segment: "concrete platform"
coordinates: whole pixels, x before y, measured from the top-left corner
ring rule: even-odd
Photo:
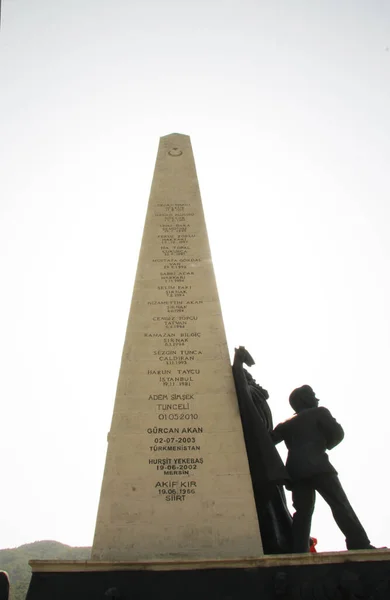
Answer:
[[[260,600],[288,599],[317,600],[390,600],[390,549],[379,549],[367,551],[354,551],[264,556],[252,559],[160,561],[119,562],[101,561],[51,561],[33,560],[29,563],[32,569],[32,578],[26,600],[85,600],[91,598],[128,600],[132,599],[185,600]]]

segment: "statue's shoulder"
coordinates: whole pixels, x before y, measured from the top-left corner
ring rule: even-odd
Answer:
[[[288,418],[284,421],[280,423],[279,424],[277,427],[282,427],[280,428],[287,427],[291,424],[291,423],[297,419],[298,415],[299,414],[294,414],[294,415]]]
[[[320,406],[312,410],[315,410],[320,414],[324,416],[330,416],[332,417],[330,410],[323,406]]]

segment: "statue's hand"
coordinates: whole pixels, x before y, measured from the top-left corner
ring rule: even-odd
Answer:
[[[249,353],[244,346],[239,346],[239,348],[235,348],[235,359],[239,360],[242,364],[245,364],[250,367],[254,365],[255,363],[253,359]]]

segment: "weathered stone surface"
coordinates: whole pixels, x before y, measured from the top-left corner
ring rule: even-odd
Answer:
[[[146,219],[124,348],[110,433],[92,554],[94,560],[112,560],[228,558],[254,557],[263,554],[240,419],[201,201],[189,136],[174,134],[161,138]]]

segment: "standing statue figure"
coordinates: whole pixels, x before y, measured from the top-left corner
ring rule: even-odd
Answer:
[[[235,352],[233,367],[233,373],[239,405],[256,506],[263,546],[265,554],[290,553],[292,546],[292,517],[288,510],[282,485],[288,481],[287,471],[276,449],[271,436],[273,428],[271,411],[267,402],[268,392],[257,383],[243,365],[252,366],[254,362],[248,351],[241,345]]]
[[[311,522],[315,503],[315,492],[318,491],[331,508],[335,521],[345,536],[348,549],[364,549],[373,548],[364,529],[351,506],[338,478],[337,472],[330,462],[325,449],[331,449],[342,441],[345,433],[326,407],[318,407],[318,400],[310,386],[304,385],[292,392],[289,398],[290,405],[296,413],[292,418],[278,425],[272,435],[275,444],[284,441],[288,449],[286,466],[291,482],[288,487],[292,490],[293,505],[296,511],[293,516],[293,553],[308,552]]]

